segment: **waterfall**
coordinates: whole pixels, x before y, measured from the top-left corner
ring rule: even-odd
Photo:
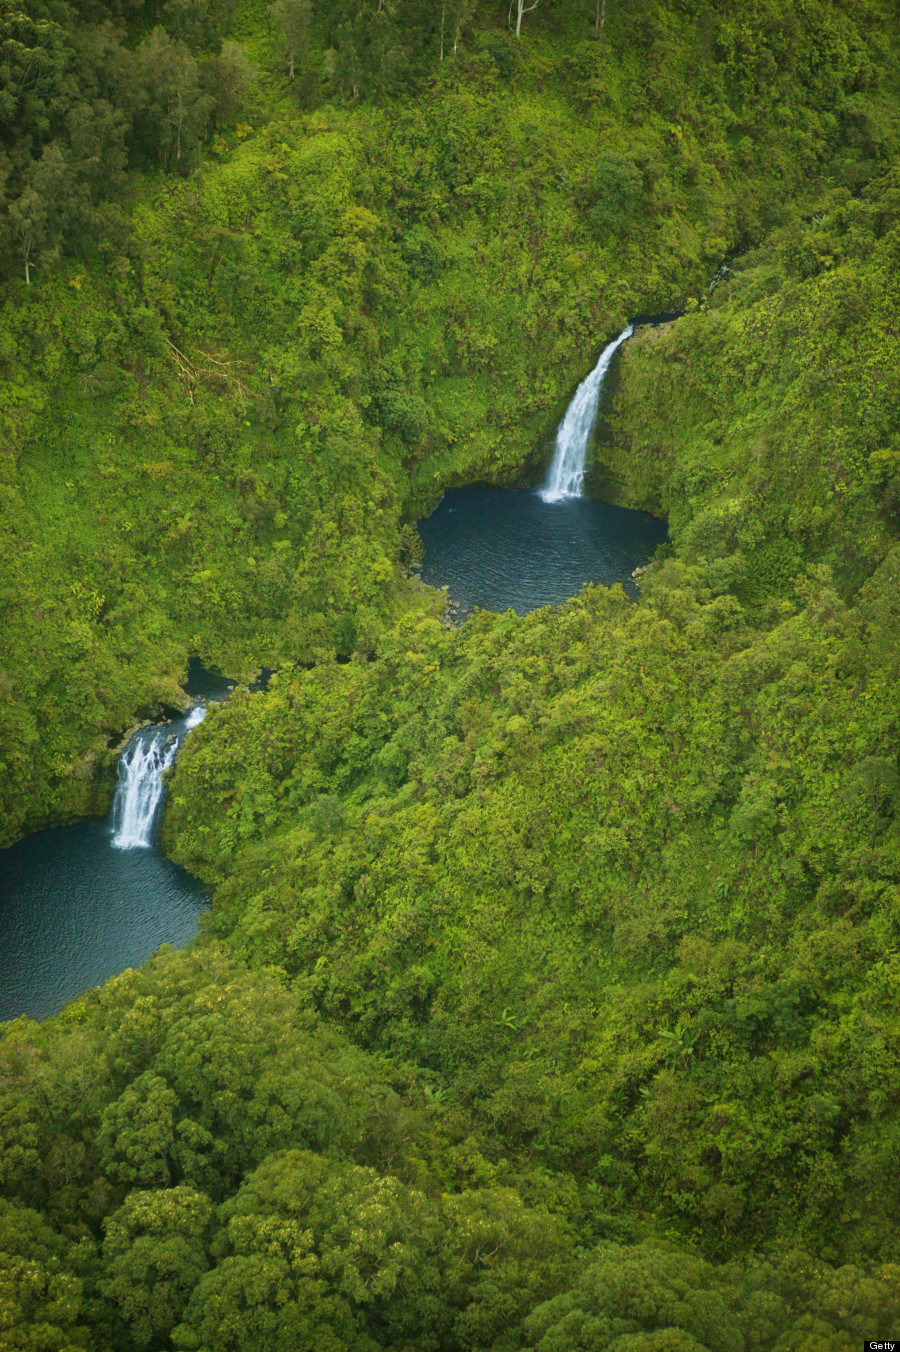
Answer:
[[[546,502],[558,502],[568,498],[580,497],[589,440],[596,416],[602,383],[614,355],[621,344],[632,335],[633,327],[629,326],[603,350],[595,367],[578,387],[557,432],[555,454],[539,496]]]
[[[141,730],[134,735],[120,758],[118,768],[118,784],[112,812],[113,845],[120,849],[148,848],[151,844],[152,831],[164,791],[163,773],[173,763],[182,737],[200,722],[206,713],[205,705],[195,705],[184,718],[149,729]]]

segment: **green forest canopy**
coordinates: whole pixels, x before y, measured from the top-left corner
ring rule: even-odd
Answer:
[[[196,944],[115,979],[42,1024],[16,1019],[0,1038],[0,1349],[390,1349],[394,1352],[844,1352],[900,1326],[897,952],[900,917],[897,736],[900,441],[895,301],[900,242],[896,12],[890,5],[545,1],[524,13],[471,2],[59,4],[0,5],[0,145],[5,269],[0,333],[3,839],[108,806],[116,746],[138,718],[175,706],[190,652],[242,676],[279,667],[268,694],[240,691],[191,735],[171,781],[164,835],[169,853],[215,885],[215,906]],[[665,513],[673,540],[643,579],[640,604],[600,587],[530,616],[478,614],[454,631],[408,570],[420,550],[414,524],[447,485],[533,479],[550,431],[594,352],[632,315],[677,306],[685,316],[628,344],[602,410],[589,483],[604,498]]]

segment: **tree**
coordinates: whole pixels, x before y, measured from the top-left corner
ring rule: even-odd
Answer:
[[[509,22],[511,27],[513,6],[515,6],[516,13],[515,34],[517,39],[521,39],[521,34],[522,22],[524,15],[531,12],[537,7],[539,0],[535,0],[529,5],[525,4],[525,0],[511,0],[509,12]]]
[[[557,1292],[564,1283],[568,1252],[566,1228],[544,1208],[528,1207],[514,1189],[493,1187],[446,1197],[443,1206],[445,1236],[441,1256],[448,1299],[457,1312],[454,1327],[461,1346],[486,1348],[497,1344],[506,1328],[513,1326],[536,1304]]]
[[[357,1307],[378,1279],[377,1234],[380,1213],[371,1196],[353,1196],[354,1210],[343,1228],[331,1198],[335,1187],[348,1172],[368,1178],[372,1171],[337,1165],[309,1152],[293,1151],[270,1157],[219,1212],[226,1229],[216,1245],[222,1257],[215,1269],[202,1278],[172,1339],[175,1347],[223,1352],[376,1352]]]
[[[453,35],[452,54],[457,54],[462,35],[463,28],[468,24],[473,17],[477,6],[477,0],[456,0],[454,7]]]
[[[270,1222],[245,1226],[241,1241],[246,1251],[228,1256],[196,1286],[182,1322],[171,1332],[172,1345],[187,1352],[376,1352],[375,1344],[364,1335],[347,1302],[331,1293],[309,1248],[309,1235],[294,1223]]]
[[[25,188],[21,195],[9,204],[8,211],[12,232],[17,243],[24,268],[26,286],[31,284],[31,271],[35,264],[35,256],[47,235],[47,212],[46,203],[32,186]]]
[[[86,1352],[92,1346],[84,1306],[82,1282],[69,1267],[70,1245],[52,1230],[39,1213],[0,1201],[0,1346],[14,1352]]]
[[[47,20],[28,17],[23,11],[4,5],[0,20],[0,124],[30,135],[46,133],[48,104],[57,92],[73,54],[68,44],[68,36],[58,24]]]
[[[420,1193],[393,1177],[379,1175],[374,1169],[326,1159],[311,1152],[295,1150],[271,1155],[219,1212],[227,1228],[218,1248],[229,1256],[203,1282],[184,1324],[211,1328],[234,1301],[252,1279],[261,1295],[240,1347],[250,1347],[257,1332],[266,1329],[274,1347],[291,1336],[302,1349],[319,1336],[324,1347],[340,1332],[351,1348],[370,1348],[365,1329],[381,1331],[390,1346],[403,1346],[448,1324],[452,1313],[440,1297],[440,1252],[442,1231],[436,1208]],[[288,1290],[298,1309],[281,1312]]]
[[[110,1177],[132,1184],[169,1184],[172,1180],[174,1163],[176,1095],[162,1078],[147,1071],[135,1080],[118,1099],[107,1107],[103,1115],[98,1137],[106,1170]]]
[[[163,11],[165,25],[175,38],[184,42],[195,52],[201,49],[215,47],[230,27],[234,9],[234,0],[166,0]]]
[[[306,51],[311,14],[310,0],[276,0],[269,7],[267,13],[279,29],[280,39],[277,45],[280,61],[286,62],[290,81],[294,81],[296,65]]]
[[[59,141],[55,140],[44,147],[40,160],[33,166],[32,179],[34,188],[44,205],[46,225],[45,253],[50,254],[57,252],[63,235],[71,217],[74,197],[74,181],[66,155]]]
[[[239,111],[246,91],[257,75],[257,67],[240,44],[233,42],[224,42],[218,56],[211,57],[204,63],[203,72],[206,89],[213,101],[213,114],[216,124],[226,123],[234,120]]]
[[[166,167],[181,166],[192,158],[203,136],[213,100],[202,91],[198,66],[186,45],[171,38],[162,27],[156,27],[136,50],[144,93],[143,112],[146,138],[155,157]]]
[[[104,1274],[100,1284],[103,1295],[117,1308],[136,1347],[145,1348],[155,1339],[166,1338],[183,1313],[188,1297],[209,1266],[205,1243],[212,1218],[210,1199],[188,1187],[180,1186],[171,1189],[132,1192],[108,1221],[103,1250]]]
[[[705,1352],[712,1347],[718,1352],[745,1352],[739,1323],[730,1307],[729,1292],[716,1270],[704,1261],[681,1252],[643,1245],[631,1247],[610,1246],[599,1251],[593,1264],[584,1269],[574,1289],[539,1306],[524,1323],[528,1339],[535,1352],[604,1352],[609,1347],[636,1352]]]
[[[123,111],[104,99],[84,99],[75,103],[67,114],[64,152],[71,181],[70,193],[76,200],[76,209],[82,216],[94,209],[97,203],[111,200],[124,185],[127,156],[125,139],[130,120]]]

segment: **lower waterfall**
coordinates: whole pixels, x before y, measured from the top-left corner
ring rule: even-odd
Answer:
[[[581,496],[588,445],[596,416],[602,384],[615,352],[633,334],[633,327],[630,323],[624,331],[603,350],[595,367],[578,387],[557,432],[555,454],[540,494],[544,501],[550,503]]]
[[[163,773],[174,761],[180,742],[180,736],[173,731],[170,723],[136,732],[120,759],[118,769],[118,784],[112,811],[113,845],[122,850],[151,847],[153,829],[164,791]],[[206,712],[205,705],[197,704],[184,719],[182,737],[202,720]]]

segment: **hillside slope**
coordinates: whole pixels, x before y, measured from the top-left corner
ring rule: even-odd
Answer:
[[[828,181],[856,187],[877,172],[894,139],[894,52],[878,7],[745,8],[738,27],[706,7],[693,16],[652,4],[611,10],[599,42],[575,12],[555,11],[520,44],[480,16],[451,61],[435,60],[433,20],[393,28],[391,42],[421,34],[413,95],[383,90],[374,104],[347,97],[339,54],[348,35],[321,15],[304,38],[304,78],[287,80],[278,33],[253,7],[209,6],[211,28],[191,29],[177,4],[164,9],[169,34],[142,10],[120,34],[92,25],[93,14],[58,5],[38,29],[9,36],[48,63],[45,114],[22,98],[5,133],[20,176],[34,182],[3,219],[21,247],[26,193],[50,193],[47,164],[65,163],[77,211],[41,217],[46,238],[28,278],[14,262],[0,319],[4,432],[3,511],[2,838],[62,815],[103,808],[111,781],[108,749],[139,716],[179,699],[177,684],[190,651],[244,676],[261,667],[369,649],[392,616],[409,604],[399,570],[414,544],[407,525],[447,484],[528,476],[574,384],[625,318],[700,293],[727,252],[792,215],[791,197],[815,202]],[[120,166],[104,205],[78,128],[104,113]],[[171,67],[185,83],[155,87]],[[229,21],[237,38],[214,52]],[[197,116],[172,122],[185,99]]]

